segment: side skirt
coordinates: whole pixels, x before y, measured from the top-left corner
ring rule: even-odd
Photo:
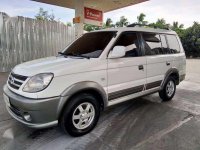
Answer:
[[[121,97],[128,96],[128,95],[138,93],[143,91],[144,87],[144,85],[139,85],[141,86],[138,86],[122,90],[111,93],[108,94],[108,101],[110,101]]]
[[[161,85],[162,81],[163,80],[158,80],[160,81],[156,81],[151,83],[147,83],[146,86],[146,90],[153,89],[151,88],[159,87]]]
[[[160,87],[155,87],[157,88],[153,88],[148,90],[133,94],[118,98],[112,100],[108,102],[108,106],[110,106],[123,102],[134,99],[135,98],[136,98],[147,95],[155,93],[159,91],[160,89]]]

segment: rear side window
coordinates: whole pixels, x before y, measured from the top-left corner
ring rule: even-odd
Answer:
[[[168,47],[165,35],[164,34],[160,34],[160,36],[162,44],[162,48],[163,54],[170,54],[171,53],[169,48]]]
[[[155,33],[144,33],[142,34],[144,47],[145,51],[145,55],[158,55],[163,54],[163,52],[161,42],[160,35]]]
[[[180,48],[177,37],[174,35],[166,35],[169,47],[170,54],[171,53],[180,53]]]

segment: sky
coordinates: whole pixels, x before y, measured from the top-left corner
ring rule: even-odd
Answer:
[[[200,22],[200,0],[150,0],[150,1],[127,7],[113,11],[104,14],[104,23],[107,18],[111,18],[112,19],[114,23],[119,20],[120,16],[125,16],[131,24],[137,21],[137,16],[141,13],[147,14],[146,15],[146,20],[149,22],[155,22],[159,18],[163,18],[167,21],[165,22],[172,24],[174,20],[180,23],[184,24],[185,29],[186,28],[192,25],[194,21],[196,21]],[[33,18],[37,13],[40,7],[41,7],[45,10],[52,12],[52,10],[56,17],[56,18],[63,22],[72,22],[72,18],[74,17],[75,13],[76,12],[72,9],[65,8],[36,2],[28,0],[0,0],[0,12],[4,12],[8,14],[10,16],[21,16]]]

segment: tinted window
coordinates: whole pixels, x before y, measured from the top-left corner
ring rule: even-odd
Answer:
[[[180,51],[180,49],[178,41],[176,36],[174,35],[166,35],[169,47],[170,51],[170,53],[179,53]]]
[[[169,48],[168,48],[166,39],[165,35],[161,34],[160,36],[162,44],[162,48],[163,54],[169,54],[170,53]]]
[[[64,53],[67,55],[81,55],[89,57],[95,58],[99,57],[102,52],[113,37],[114,36],[116,32],[90,32],[92,33],[87,33],[83,35],[83,36],[78,39],[68,47]]]
[[[126,52],[125,57],[137,57],[142,55],[139,47],[139,43],[138,41],[137,34],[132,32],[125,32],[123,33],[122,33],[117,41],[114,46],[125,46],[126,48]]]
[[[144,33],[142,34],[143,36],[143,40],[145,52],[146,55],[158,55],[163,53],[162,48],[161,42],[159,34],[151,33]]]

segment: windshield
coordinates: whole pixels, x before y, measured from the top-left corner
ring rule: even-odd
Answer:
[[[104,31],[100,32],[95,32],[87,33],[82,36],[79,38],[68,47],[67,48],[63,53],[63,54],[71,56],[79,56],[91,58],[98,58],[101,54],[107,45],[113,37],[115,35],[116,31]]]

